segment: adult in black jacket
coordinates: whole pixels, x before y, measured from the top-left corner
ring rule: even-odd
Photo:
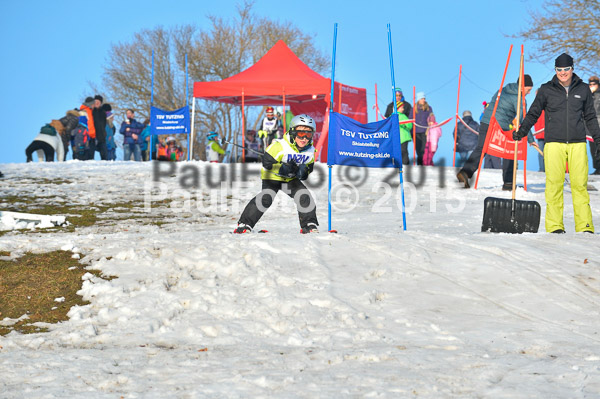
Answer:
[[[548,232],[565,233],[563,221],[563,191],[567,162],[569,170],[576,231],[594,232],[591,209],[589,203],[589,194],[587,190],[588,170],[588,162],[586,142],[586,127],[596,144],[600,146],[600,128],[594,107],[592,94],[589,88],[573,71],[573,58],[563,52],[555,61],[556,75],[548,82],[541,86],[519,130],[512,135],[516,141],[524,137],[545,110],[545,135],[544,160],[546,175],[546,187],[545,191],[546,207],[545,227]]]
[[[410,102],[406,101],[403,95],[401,88],[395,88],[395,96],[398,110],[401,104],[404,104],[404,108],[403,114],[407,116],[411,120],[413,117],[412,112],[412,107]],[[408,145],[409,141],[406,141],[401,144],[401,148],[403,164],[407,165],[409,164]],[[393,114],[394,110],[394,103],[392,102],[388,104],[384,117],[387,118]]]
[[[94,154],[97,150],[100,154],[102,160],[107,160],[106,130],[106,125],[107,121],[106,116],[106,112],[102,109],[103,97],[97,94],[94,98],[94,105],[92,111],[95,129],[96,131],[96,142],[95,151],[90,153],[93,160]]]

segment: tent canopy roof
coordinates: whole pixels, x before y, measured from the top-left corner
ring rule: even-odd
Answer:
[[[296,56],[283,41],[279,40],[262,58],[249,68],[233,76],[216,82],[194,82],[193,97],[234,104],[241,104],[243,94],[245,105],[269,105],[281,101],[284,94],[286,103],[298,103],[320,99],[329,100],[327,97],[330,91],[331,81],[311,69]]]

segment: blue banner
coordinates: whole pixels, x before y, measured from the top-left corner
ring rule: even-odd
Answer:
[[[331,112],[330,117],[329,130],[328,153],[327,161],[328,165],[348,165],[364,167],[386,168],[391,167],[402,168],[400,134],[397,113],[381,121],[362,124],[346,116]]]
[[[184,107],[174,111],[166,111],[155,107],[151,107],[151,135],[160,135],[167,134],[171,135],[176,134],[186,134],[189,132],[190,118],[189,106]]]

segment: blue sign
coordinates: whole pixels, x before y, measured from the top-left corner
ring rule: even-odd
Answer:
[[[176,134],[186,134],[190,131],[188,130],[190,118],[189,105],[174,111],[166,111],[155,107],[151,107],[151,135],[160,135],[167,134],[171,135]]]
[[[402,168],[399,124],[397,114],[381,121],[366,124],[362,124],[349,117],[336,113],[330,113],[328,153],[327,160],[328,165],[348,165],[366,167],[386,168],[391,167]]]

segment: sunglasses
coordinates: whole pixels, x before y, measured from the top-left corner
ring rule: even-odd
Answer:
[[[554,69],[558,72],[564,72],[562,71],[566,72],[570,71],[574,68],[572,66],[568,66],[568,67],[561,68],[557,67]]]
[[[313,135],[313,132],[309,131],[294,131],[296,132],[296,136],[301,139],[312,139]]]

